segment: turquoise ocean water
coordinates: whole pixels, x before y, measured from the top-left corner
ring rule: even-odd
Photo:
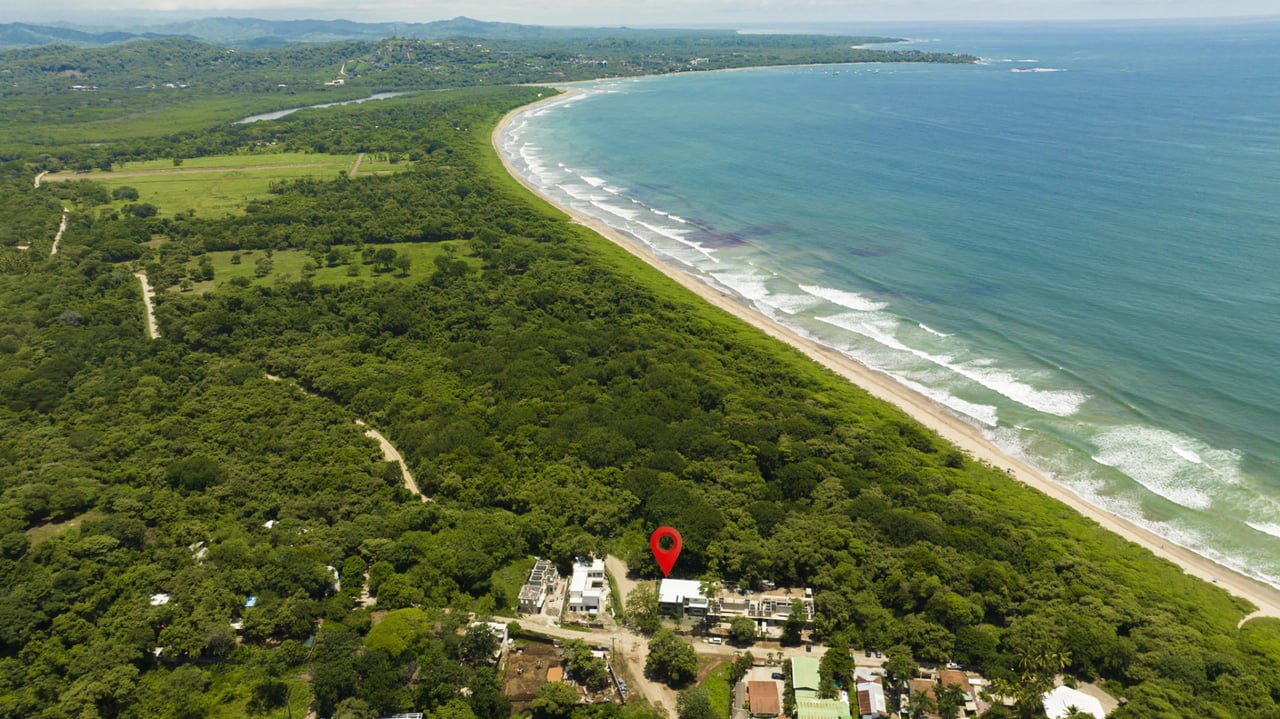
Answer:
[[[501,142],[521,172],[555,198],[634,236],[660,257],[799,331],[897,378],[980,426],[991,439],[1089,500],[1233,568],[1280,586],[1280,20],[1213,23],[822,27],[822,32],[877,33],[912,38],[911,47],[969,52],[986,58],[980,66],[868,65],[768,69],[603,82],[579,86],[580,96],[523,113],[510,124]]]

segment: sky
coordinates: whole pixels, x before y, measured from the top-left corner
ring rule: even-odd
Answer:
[[[888,21],[1186,18],[1273,15],[1280,12],[1278,0],[426,0],[130,0],[43,0],[39,2],[0,1],[0,22],[67,22],[79,24],[120,21],[164,22],[213,16],[257,17],[275,19],[345,19],[361,21],[427,22],[464,15],[475,19],[544,25],[647,26],[716,25],[726,27],[757,23],[826,21],[831,22]]]

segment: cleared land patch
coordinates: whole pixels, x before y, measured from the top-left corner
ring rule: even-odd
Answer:
[[[57,536],[71,529],[77,528],[87,519],[102,519],[106,517],[105,513],[95,510],[91,510],[82,514],[62,522],[44,524],[27,529],[26,534],[31,546],[36,546]]]
[[[357,154],[336,155],[316,153],[249,153],[185,159],[176,167],[172,159],[154,160],[126,163],[109,172],[97,171],[86,173],[62,172],[45,176],[42,181],[94,180],[113,190],[125,185],[138,190],[138,199],[116,200],[112,206],[117,209],[131,203],[147,203],[155,206],[161,216],[170,216],[182,212],[194,211],[201,216],[217,217],[241,213],[247,202],[267,197],[272,183],[304,177],[336,178],[349,173],[356,165]],[[409,168],[412,164],[367,156],[358,169],[356,177],[401,171]]]
[[[397,256],[407,256],[410,264],[407,274],[397,267],[387,268],[377,262],[364,258],[362,250],[340,246],[340,259],[331,265],[327,257],[318,258],[303,250],[277,250],[270,253],[264,250],[220,251],[206,253],[214,269],[214,280],[192,284],[191,290],[207,292],[233,281],[264,285],[301,280],[309,274],[314,284],[338,284],[356,282],[415,282],[436,273],[435,257],[448,256],[479,266],[479,259],[463,256],[466,246],[462,240],[428,243],[392,243],[365,246],[373,252],[384,249],[393,250]],[[194,271],[199,260],[194,259],[188,267]]]

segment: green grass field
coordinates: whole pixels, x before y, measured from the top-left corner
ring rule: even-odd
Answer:
[[[359,253],[352,251],[349,263],[332,267],[322,265],[316,268],[311,282],[318,284],[339,284],[357,282],[415,282],[436,272],[434,257],[447,254],[454,248],[454,256],[469,262],[474,261],[462,254],[466,247],[459,241],[434,243],[396,243],[370,246],[375,249],[388,248],[394,249],[398,255],[408,255],[411,264],[407,276],[394,268],[389,271],[381,271],[376,264],[363,264]],[[211,259],[214,270],[214,281],[194,283],[190,291],[205,292],[221,288],[236,278],[244,278],[253,284],[264,285],[301,280],[308,260],[314,262],[310,254],[302,250],[280,250],[273,252],[270,258],[270,271],[265,276],[257,277],[258,260],[267,256],[266,250],[247,250],[238,252],[230,251],[211,252],[204,255]],[[352,263],[358,267],[358,274],[349,274]],[[239,264],[231,262],[235,254],[241,255]],[[194,269],[198,264],[194,261],[188,266]],[[179,291],[176,287],[169,291]]]
[[[716,716],[721,717],[729,717],[732,700],[732,688],[729,682],[729,674],[732,662],[724,661],[707,675],[701,685],[707,692]]]
[[[156,205],[162,217],[193,210],[199,216],[214,217],[238,214],[249,201],[266,197],[272,183],[303,177],[335,178],[350,171],[359,156],[353,154],[287,153],[246,152],[237,154],[185,159],[179,167],[170,159],[153,160],[125,163],[111,172],[94,171],[80,174],[65,172],[48,175],[43,181],[84,179],[96,181],[111,189],[129,185],[139,191],[138,200],[113,202],[115,210],[131,201]],[[392,163],[384,158],[366,155],[359,167],[356,177],[403,171],[412,166],[407,162]],[[139,176],[133,173],[154,173]]]
[[[497,570],[491,575],[490,582],[491,586],[500,587],[507,601],[506,606],[499,608],[501,610],[514,611],[518,609],[519,593],[535,563],[535,559],[531,557],[525,557],[516,560]]]
[[[183,169],[226,169],[259,166],[298,165],[323,164],[348,169],[358,156],[354,154],[337,155],[314,153],[290,152],[259,152],[247,151],[242,153],[183,159],[180,166],[175,166],[170,158],[122,163],[118,165],[109,173],[98,171],[87,173],[90,178],[108,177],[114,173]]]
[[[87,519],[102,519],[106,517],[105,513],[95,510],[91,510],[64,522],[39,525],[31,528],[26,531],[27,538],[33,547],[51,539],[71,529],[77,528]]]

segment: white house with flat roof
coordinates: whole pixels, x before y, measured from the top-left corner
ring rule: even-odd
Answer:
[[[658,603],[661,611],[680,616],[688,615],[695,616],[706,616],[709,603],[708,597],[703,596],[701,580],[672,579],[668,578],[660,581]]]
[[[603,559],[578,558],[574,564],[568,592],[568,611],[595,615],[603,607],[607,590]]]

